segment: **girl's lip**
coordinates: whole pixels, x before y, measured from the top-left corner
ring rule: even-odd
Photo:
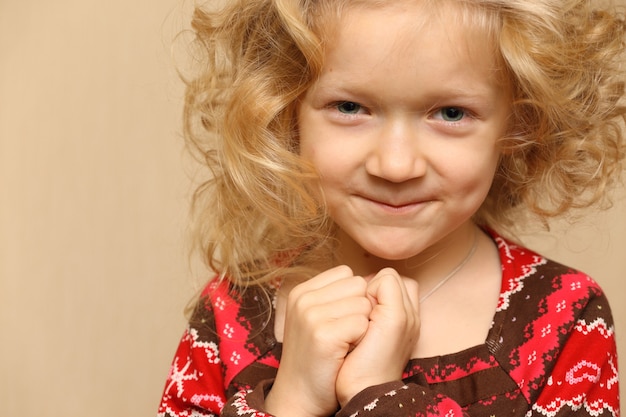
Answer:
[[[420,199],[402,200],[394,201],[385,199],[381,199],[365,195],[361,195],[361,198],[368,200],[374,203],[394,208],[400,208],[422,204],[431,201],[428,199]]]
[[[421,207],[428,203],[433,200],[427,199],[420,199],[404,201],[395,202],[387,201],[383,199],[379,199],[374,197],[370,197],[365,195],[361,195],[360,197],[365,200],[378,206],[391,213],[402,213],[410,211],[416,208]]]
[[[408,202],[404,203],[397,204],[380,201],[372,200],[376,203],[383,205],[388,206],[392,208],[400,209],[402,208],[416,205],[421,204],[421,201]]]

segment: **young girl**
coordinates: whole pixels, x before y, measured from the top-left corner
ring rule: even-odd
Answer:
[[[624,155],[622,94],[619,65],[624,36],[624,21],[612,11],[594,11],[587,0],[233,0],[220,12],[197,9],[192,23],[204,58],[202,72],[188,83],[185,132],[213,174],[194,196],[198,242],[211,269],[216,272],[197,303],[174,360],[159,409],[159,416],[504,416],[619,416],[618,374],[613,324],[607,300],[593,279],[512,243],[514,231],[534,218],[541,221],[605,201],[606,190],[620,172]]]

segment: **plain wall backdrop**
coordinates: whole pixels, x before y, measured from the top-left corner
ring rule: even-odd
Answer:
[[[188,269],[184,236],[190,187],[180,131],[182,92],[169,51],[173,36],[189,23],[189,5],[176,0],[58,0],[54,1],[0,0],[0,415],[30,417],[118,416],[154,416],[175,347],[185,325],[183,309],[199,284]],[[528,240],[532,246],[561,261],[588,272],[600,282],[612,303],[617,328],[622,370],[626,371],[626,316],[624,272],[626,268],[626,203],[622,199],[607,213],[590,215],[574,227],[560,224],[552,237],[544,234]]]

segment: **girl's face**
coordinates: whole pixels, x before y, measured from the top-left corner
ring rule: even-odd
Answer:
[[[368,252],[370,262],[415,260],[416,264],[428,253],[439,252],[451,244],[471,237],[471,217],[481,206],[490,188],[499,160],[499,140],[505,133],[510,112],[509,89],[498,82],[497,65],[489,39],[478,30],[472,31],[453,21],[458,12],[453,9],[434,14],[408,2],[379,8],[353,8],[340,20],[335,38],[330,39],[323,72],[301,100],[298,116],[301,156],[313,163],[320,175],[321,186],[329,213],[340,229],[341,253]],[[360,274],[369,273],[366,265],[351,265]]]

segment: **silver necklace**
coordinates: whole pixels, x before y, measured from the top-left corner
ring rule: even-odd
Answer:
[[[476,231],[475,230],[473,244],[470,250],[463,260],[447,275],[440,281],[435,286],[423,296],[419,300],[420,304],[422,303],[429,297],[434,293],[448,281],[466,265],[475,253],[477,246],[478,240]]]

